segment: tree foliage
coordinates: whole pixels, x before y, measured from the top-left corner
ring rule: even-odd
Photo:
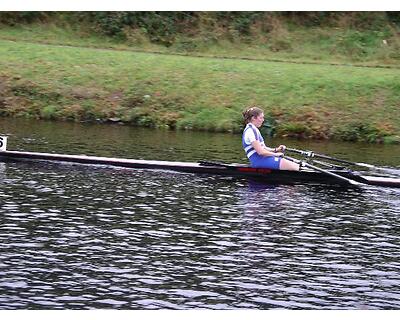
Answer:
[[[295,26],[299,25],[308,27],[329,26],[340,26],[358,30],[371,30],[375,31],[387,28],[388,24],[400,25],[400,12],[258,12],[232,12],[228,11],[218,12],[160,12],[156,11],[142,12],[26,12],[0,12],[0,24],[13,25],[53,21],[51,22],[68,21],[71,25],[78,24],[85,25],[94,31],[118,39],[124,39],[128,30],[140,30],[151,42],[163,44],[167,46],[172,45],[180,34],[188,35],[198,33],[204,26],[204,21],[216,30],[224,30],[228,33],[232,32],[241,37],[251,36],[252,25],[262,25],[261,31],[268,33],[277,18]]]

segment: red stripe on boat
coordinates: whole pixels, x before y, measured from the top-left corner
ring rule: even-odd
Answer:
[[[263,168],[255,168],[247,167],[243,167],[241,168],[237,168],[238,171],[243,172],[250,172],[259,173],[263,173],[268,174],[266,173],[271,173],[272,171],[271,169]]]

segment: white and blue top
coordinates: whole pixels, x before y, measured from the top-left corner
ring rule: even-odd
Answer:
[[[280,167],[281,158],[276,156],[265,156],[259,155],[253,147],[251,142],[259,141],[262,147],[266,147],[262,136],[260,132],[256,126],[250,123],[244,128],[242,139],[242,144],[247,156],[250,161],[251,167],[258,168],[266,168],[278,170]]]
[[[250,158],[253,154],[257,154],[255,149],[253,148],[252,143],[256,140],[260,141],[261,146],[265,147],[264,139],[263,138],[258,128],[254,125],[250,123],[248,123],[245,128],[243,132],[242,139],[242,144],[248,158],[250,159]]]

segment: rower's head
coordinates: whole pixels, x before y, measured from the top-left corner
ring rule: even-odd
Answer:
[[[264,113],[262,109],[256,106],[253,106],[246,108],[244,112],[243,113],[243,117],[245,124],[251,123],[257,126],[258,127],[260,127],[264,121]]]

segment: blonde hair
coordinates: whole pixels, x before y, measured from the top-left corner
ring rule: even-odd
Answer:
[[[247,108],[243,112],[243,117],[245,124],[249,124],[248,123],[252,121],[250,120],[254,117],[256,117],[263,113],[263,110],[260,108],[256,106],[252,106]]]

